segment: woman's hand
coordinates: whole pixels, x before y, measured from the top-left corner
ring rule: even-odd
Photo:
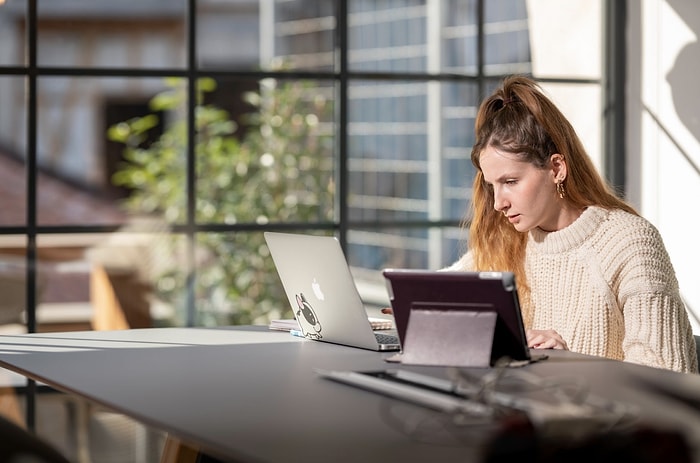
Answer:
[[[569,350],[565,340],[554,330],[526,330],[526,336],[529,347],[537,349],[556,349]]]
[[[569,350],[566,342],[555,330],[526,330],[526,336],[529,347],[537,349],[554,349]],[[381,308],[381,313],[386,314],[393,314],[392,308]]]

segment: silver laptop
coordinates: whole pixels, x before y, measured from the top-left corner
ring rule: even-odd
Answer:
[[[339,242],[335,237],[273,232],[265,232],[264,235],[272,257],[290,304],[305,338],[373,350],[382,351],[392,351],[399,350],[399,340],[394,330],[373,330],[364,304],[358,292],[348,265]]]

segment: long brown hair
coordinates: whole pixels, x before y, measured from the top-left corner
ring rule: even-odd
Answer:
[[[480,166],[481,151],[490,146],[517,156],[522,160],[543,169],[547,168],[552,154],[559,153],[564,157],[568,171],[564,186],[566,192],[565,199],[574,208],[581,209],[594,204],[608,209],[617,208],[636,214],[632,207],[617,196],[607,182],[600,176],[570,123],[554,104],[547,98],[534,80],[523,76],[511,76],[504,79],[501,85],[480,106],[475,123],[476,140],[472,148],[471,159],[477,170],[473,185],[470,213],[467,222],[469,226],[469,247],[472,253],[475,269],[487,271],[511,271],[515,273],[524,307],[529,307],[529,287],[524,268],[525,249],[528,235],[517,231],[502,214],[494,209],[494,199],[492,187],[485,182]],[[524,313],[526,320],[530,320],[530,313]]]

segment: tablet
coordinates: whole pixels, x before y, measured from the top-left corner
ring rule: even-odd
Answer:
[[[471,317],[475,322],[490,317],[493,321],[492,325],[483,325],[493,330],[490,361],[491,365],[503,357],[517,361],[530,361],[531,357],[525,334],[514,274],[510,272],[460,272],[396,269],[386,269],[382,272],[385,278],[397,330],[402,347],[402,352],[406,350],[407,333],[412,313],[420,313],[424,320],[432,312],[446,313],[457,311],[469,312],[469,317],[460,317],[468,322]],[[479,334],[464,334],[460,349],[469,350],[471,340],[473,349],[483,348]],[[429,333],[433,338],[439,337],[442,333]],[[451,318],[456,319],[455,313],[450,313]],[[449,333],[458,337],[461,333]],[[447,334],[443,325],[442,334]]]

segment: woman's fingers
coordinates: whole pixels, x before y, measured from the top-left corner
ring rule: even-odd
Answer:
[[[557,349],[568,350],[568,347],[564,339],[554,330],[527,330],[526,334],[528,345],[529,347],[537,349]]]

